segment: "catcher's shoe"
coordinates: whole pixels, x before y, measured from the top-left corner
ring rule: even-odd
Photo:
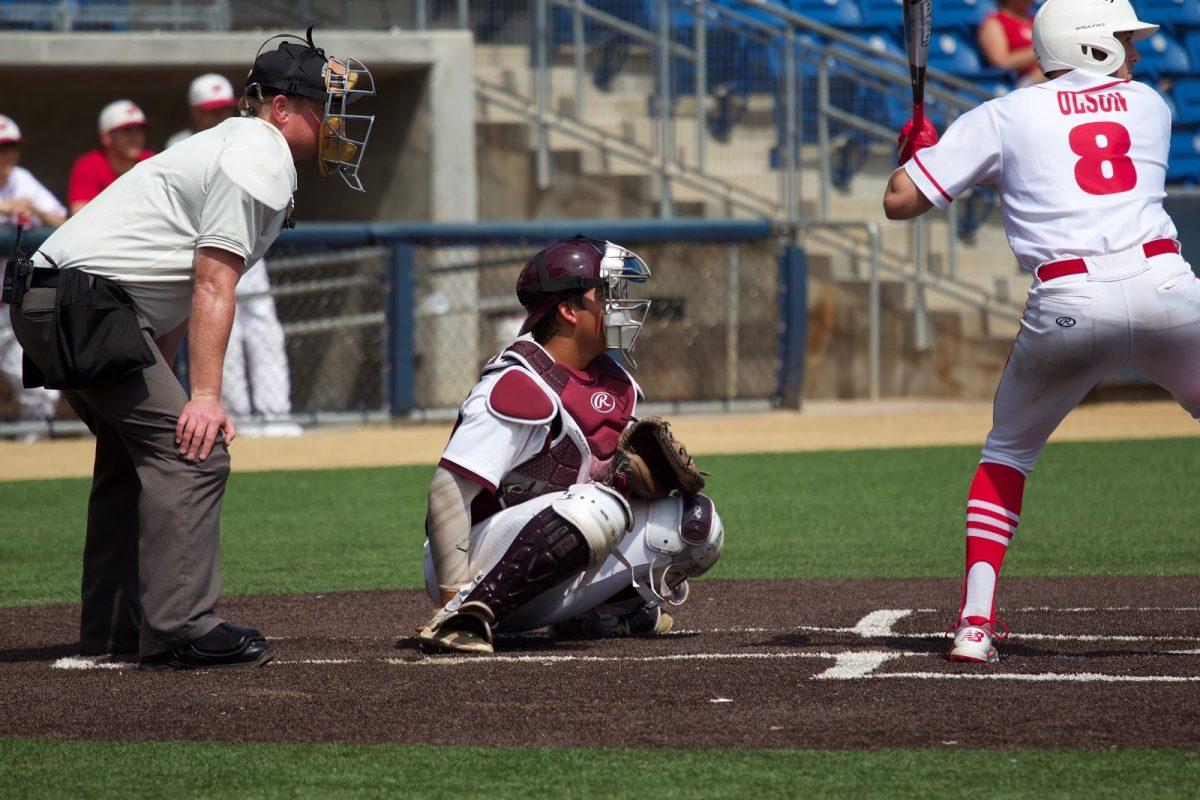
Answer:
[[[551,632],[556,638],[571,639],[580,639],[629,636],[648,637],[666,634],[672,629],[674,622],[673,617],[659,606],[649,607],[635,594],[636,606],[629,600],[606,602],[586,613],[552,625]]]
[[[1007,628],[1000,622],[975,624],[963,619],[951,630],[947,630],[947,637],[954,639],[949,657],[951,661],[974,663],[996,663],[1001,659],[994,644],[1007,638]]]
[[[490,654],[494,652],[491,626],[495,618],[490,608],[482,602],[473,601],[462,604],[455,612],[445,615],[441,612],[428,624],[418,631],[418,637],[423,647],[429,650],[455,652]]]

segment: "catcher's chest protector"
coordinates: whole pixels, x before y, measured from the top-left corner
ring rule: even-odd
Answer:
[[[596,482],[608,481],[619,437],[635,411],[638,390],[629,375],[607,355],[595,359],[584,373],[572,370],[556,362],[537,344],[519,340],[508,348],[498,361],[503,362],[506,356],[526,367],[559,398],[561,409],[545,446],[539,454],[519,465],[502,480],[500,492],[505,505],[512,505],[547,493],[564,490],[586,477]]]

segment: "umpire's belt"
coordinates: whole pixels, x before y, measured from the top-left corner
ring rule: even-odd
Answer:
[[[1044,282],[1071,275],[1088,273],[1088,269],[1085,258],[1076,258],[1044,263],[1035,270],[1035,274],[1040,281]],[[1139,247],[1143,256],[1147,258],[1168,254],[1180,254],[1181,250],[1179,243],[1173,239],[1161,238],[1147,242]],[[1131,252],[1136,252],[1137,248],[1133,248]]]
[[[29,285],[29,289],[57,289],[59,285],[59,270],[55,269],[41,268],[34,268],[32,272]]]

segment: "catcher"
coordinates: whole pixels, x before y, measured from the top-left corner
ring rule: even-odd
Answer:
[[[650,301],[629,299],[629,283],[642,283],[651,275],[645,261],[618,245],[581,236],[556,243],[536,254],[519,275],[516,295],[528,313],[521,331],[533,337],[517,341],[485,365],[479,382],[469,394],[431,483],[426,528],[426,586],[431,599],[442,606],[418,633],[426,648],[491,653],[493,631],[523,631],[550,626],[557,635],[589,637],[665,633],[673,623],[661,603],[681,604],[687,597],[687,579],[709,570],[722,553],[724,531],[710,499],[699,492],[705,481],[664,420],[633,418],[641,387],[606,351],[618,347],[628,362]]]

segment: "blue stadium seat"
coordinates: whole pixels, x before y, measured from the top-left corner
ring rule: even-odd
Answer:
[[[734,0],[719,0],[719,4],[726,7],[754,20],[782,27],[782,22],[779,17],[767,9],[763,9],[758,6]],[[786,0],[766,0],[766,4],[770,6],[776,6],[786,10],[790,6]]]
[[[1200,65],[1200,30],[1194,30],[1186,33],[1184,40],[1184,46],[1187,51],[1190,60],[1193,65]]]
[[[1181,126],[1192,126],[1200,124],[1200,79],[1194,78],[1185,78],[1180,80],[1175,84],[1172,94],[1176,109],[1175,123]]]
[[[901,0],[859,0],[859,4],[862,15],[864,27],[875,30],[898,31],[902,23],[903,13]]]
[[[1138,0],[1136,6],[1139,18],[1148,22],[1163,25],[1173,29],[1179,27],[1200,26],[1200,0]]]
[[[1176,131],[1171,138],[1169,156],[1171,160],[1178,158],[1200,158],[1200,131],[1194,130]]]
[[[983,75],[986,71],[979,55],[971,43],[954,33],[935,31],[931,39],[928,64],[932,68],[943,70],[959,76],[972,77]]]
[[[996,10],[996,6],[992,0],[942,0],[938,4],[934,14],[934,29],[935,33],[941,30],[950,29],[956,29],[973,41],[977,28],[987,15]]]
[[[1185,156],[1181,157],[1173,157],[1169,160],[1166,177],[1166,183],[1171,184],[1195,185],[1200,182],[1200,156]]]
[[[1160,31],[1137,45],[1141,58],[1136,70],[1150,77],[1155,78],[1166,75],[1185,75],[1191,72],[1192,62],[1185,47],[1167,34]]]
[[[856,0],[789,0],[788,5],[795,12],[830,26],[845,29],[857,30],[866,27],[863,15]]]

